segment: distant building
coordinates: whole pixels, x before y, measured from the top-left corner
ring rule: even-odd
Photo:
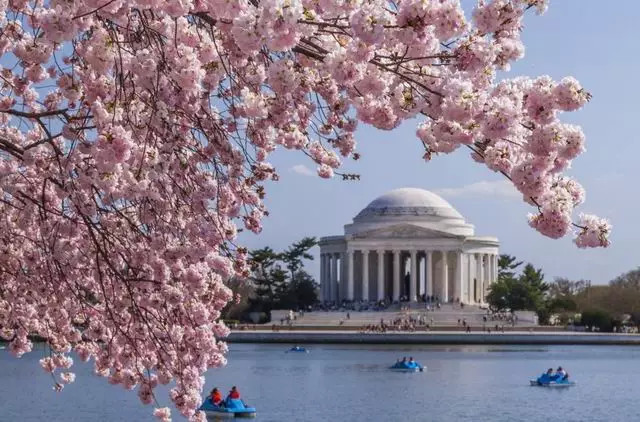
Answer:
[[[401,188],[389,192],[375,199],[354,218],[352,223],[344,226],[344,235],[322,237],[319,243],[321,250],[321,297],[325,302],[358,300],[367,301],[385,300],[398,301],[402,299],[414,302],[424,295],[437,296],[441,302],[461,301],[467,304],[483,303],[490,283],[497,279],[499,246],[497,237],[475,237],[473,225],[466,223],[462,215],[440,196],[426,190],[413,188]]]

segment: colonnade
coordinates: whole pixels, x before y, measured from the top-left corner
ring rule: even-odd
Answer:
[[[321,300],[327,302],[352,301],[356,300],[367,301],[386,300],[395,302],[401,300],[415,302],[423,295],[436,297],[442,302],[458,301],[466,303],[483,303],[491,283],[497,279],[498,271],[498,254],[456,250],[428,249],[354,249],[337,252],[321,252],[320,261]]]

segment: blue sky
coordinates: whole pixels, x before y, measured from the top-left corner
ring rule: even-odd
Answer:
[[[362,160],[347,162],[344,170],[361,174],[360,182],[345,182],[339,179],[325,180],[303,174],[305,166],[315,172],[315,167],[298,152],[283,151],[272,156],[282,180],[268,185],[266,202],[271,215],[264,220],[264,231],[258,236],[243,233],[240,241],[251,248],[270,246],[278,250],[303,237],[343,234],[343,227],[368,203],[388,190],[405,186],[422,188],[438,192],[463,214],[467,221],[475,225],[477,235],[495,235],[501,240],[501,252],[511,254],[542,268],[548,280],[558,276],[589,279],[595,284],[605,283],[620,274],[640,265],[637,243],[640,238],[639,212],[640,148],[638,137],[640,86],[637,79],[640,74],[640,1],[618,0],[613,8],[598,0],[552,0],[548,12],[540,17],[530,13],[525,20],[524,40],[526,48],[526,57],[514,65],[508,76],[547,74],[557,79],[571,75],[577,78],[594,97],[583,110],[563,115],[562,120],[583,126],[587,139],[587,151],[574,162],[569,174],[577,178],[587,190],[586,202],[578,210],[607,217],[613,224],[612,246],[605,249],[582,250],[575,247],[570,236],[560,240],[551,240],[540,235],[527,225],[526,215],[532,210],[512,193],[501,177],[471,160],[467,152],[461,149],[450,155],[438,156],[428,163],[423,162],[420,144],[415,136],[415,122],[409,122],[392,132],[380,131],[362,124],[357,133],[358,149],[362,156]],[[307,264],[309,271],[318,276],[318,259]],[[475,3],[467,0],[462,3],[467,5]]]

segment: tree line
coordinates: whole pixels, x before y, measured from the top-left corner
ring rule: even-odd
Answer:
[[[611,331],[624,325],[640,325],[640,268],[629,271],[617,277],[606,285],[594,285],[588,280],[572,280],[563,277],[559,277],[550,282],[546,282],[542,270],[529,263],[522,267],[523,262],[510,255],[500,255],[498,280],[490,286],[487,301],[493,311],[501,312],[523,310],[536,311],[540,324],[571,324],[595,327],[601,331]]]
[[[304,264],[305,260],[313,260],[310,250],[317,245],[317,239],[313,237],[305,237],[299,241],[294,243],[282,252],[276,252],[270,246],[250,251],[251,275],[245,279],[233,279],[228,284],[236,296],[240,297],[240,302],[230,304],[223,313],[224,319],[246,320],[250,312],[258,312],[267,314],[274,309],[281,309],[304,310],[318,302],[318,285],[312,276],[305,271]]]

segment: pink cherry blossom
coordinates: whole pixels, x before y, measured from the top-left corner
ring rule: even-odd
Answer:
[[[572,77],[567,77],[562,79],[558,85],[554,89],[554,94],[556,98],[556,102],[559,109],[566,111],[573,111],[582,107],[590,99],[590,94],[584,90],[576,79]]]
[[[167,422],[171,421],[171,412],[169,408],[165,407],[163,408],[156,408],[153,413],[156,418],[163,422]]]
[[[589,214],[581,214],[577,224],[578,228],[578,233],[574,241],[578,247],[582,248],[593,247],[605,247],[611,243],[608,239],[611,229],[610,223],[605,219]]]
[[[321,178],[332,178],[346,161],[358,159],[356,129],[360,123],[388,131],[418,116],[416,134],[426,160],[458,150],[468,151],[472,160],[507,176],[534,210],[528,223],[544,235],[557,239],[575,229],[577,247],[608,247],[611,225],[599,217],[583,214],[575,225],[571,217],[586,195],[578,182],[562,174],[585,149],[586,138],[580,127],[562,121],[563,114],[582,108],[592,96],[571,76],[557,81],[548,76],[510,78],[503,72],[526,51],[521,38],[528,9],[545,12],[547,0],[482,0],[466,19],[460,0],[364,0],[184,0],[52,1],[0,0],[0,54],[3,85],[0,89],[0,267],[3,276],[0,303],[0,335],[17,358],[31,351],[30,334],[46,339],[50,352],[39,364],[52,375],[56,392],[74,380],[72,350],[82,362],[92,361],[94,373],[114,385],[135,391],[143,405],[153,403],[157,386],[172,383],[169,398],[180,414],[195,421],[205,417],[197,410],[202,399],[203,373],[226,364],[228,328],[219,320],[222,309],[234,298],[226,281],[249,275],[248,252],[236,239],[240,228],[261,233],[268,183],[280,178],[270,158],[276,150],[291,149],[307,156]],[[168,407],[153,411],[160,420],[171,420]]]
[[[323,178],[331,178],[333,175],[333,169],[325,164],[321,164],[323,165],[319,166],[317,171],[319,176]]]
[[[69,384],[74,382],[75,380],[75,374],[70,372],[65,372],[60,375],[60,377],[62,382],[66,384]]]
[[[45,371],[51,373],[55,370],[56,366],[51,357],[47,357],[47,358],[40,359],[40,364]]]

